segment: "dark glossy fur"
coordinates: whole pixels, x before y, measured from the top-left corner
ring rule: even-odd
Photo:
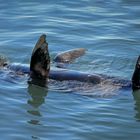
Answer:
[[[140,55],[137,60],[134,72],[132,78],[132,88],[133,90],[137,90],[140,89]]]

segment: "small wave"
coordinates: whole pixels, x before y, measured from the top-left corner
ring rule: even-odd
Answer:
[[[101,84],[93,85],[95,84],[85,82],[73,81],[60,81],[50,80],[49,83],[49,89],[52,91],[63,93],[74,93],[86,96],[97,97],[111,97],[117,95],[117,92],[114,91],[116,91],[120,88],[119,84],[118,86],[110,84],[106,84],[102,82]]]

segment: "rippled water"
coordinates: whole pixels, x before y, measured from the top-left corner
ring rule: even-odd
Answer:
[[[131,77],[137,57],[140,53],[140,4],[140,0],[110,0],[106,1],[102,0],[73,0],[69,1],[63,0],[41,0],[39,1],[27,0],[8,1],[0,0],[0,53],[8,58],[10,62],[29,64],[31,52],[38,38],[42,33],[46,33],[50,52],[52,59],[57,53],[71,49],[83,47],[87,49],[86,55],[78,59],[67,68],[90,73],[98,73],[121,77],[127,79],[131,79]],[[138,140],[140,136],[139,132],[140,124],[140,92],[132,93],[132,89],[120,89],[116,87],[108,85],[95,86],[85,83],[78,83],[73,80],[73,83],[65,82],[50,82],[48,89],[41,88],[36,86],[29,86],[26,82],[27,76],[18,76],[10,72],[1,70],[0,78],[0,107],[0,129],[1,139],[8,140],[24,140],[37,139],[44,140],[48,139],[87,140],[97,140],[101,139],[106,140],[117,139],[121,140],[128,139]]]

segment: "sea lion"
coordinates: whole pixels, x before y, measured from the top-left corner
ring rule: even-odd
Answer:
[[[50,69],[50,58],[48,48],[48,44],[46,41],[46,36],[44,35],[42,35],[36,44],[34,49],[33,50],[30,63],[30,69],[28,66],[16,65],[10,64],[6,65],[6,67],[17,72],[19,71],[29,74],[30,77],[28,81],[29,84],[35,84],[41,86],[46,86],[49,78],[52,79],[61,81],[66,80],[75,80],[83,82],[90,82],[94,84],[98,84],[102,82],[102,81],[106,82],[110,82],[114,85],[120,85],[121,87],[130,88],[130,87],[134,90],[140,89],[140,55],[137,61],[133,75],[131,81],[129,80],[122,79],[117,77],[107,76],[100,74],[94,74],[84,73],[72,70],[60,69],[55,69],[57,70]],[[63,52],[62,57],[65,56],[69,55],[76,56],[74,57],[67,57],[71,62],[71,58],[74,59],[78,57],[84,53],[80,53],[77,55],[72,55],[76,52],[73,50],[71,51],[66,52],[66,55]],[[61,55],[57,55],[60,57],[61,59]]]

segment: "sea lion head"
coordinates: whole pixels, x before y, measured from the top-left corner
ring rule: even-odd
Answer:
[[[0,56],[0,67],[3,67],[8,65],[7,58],[5,56],[1,55]]]

